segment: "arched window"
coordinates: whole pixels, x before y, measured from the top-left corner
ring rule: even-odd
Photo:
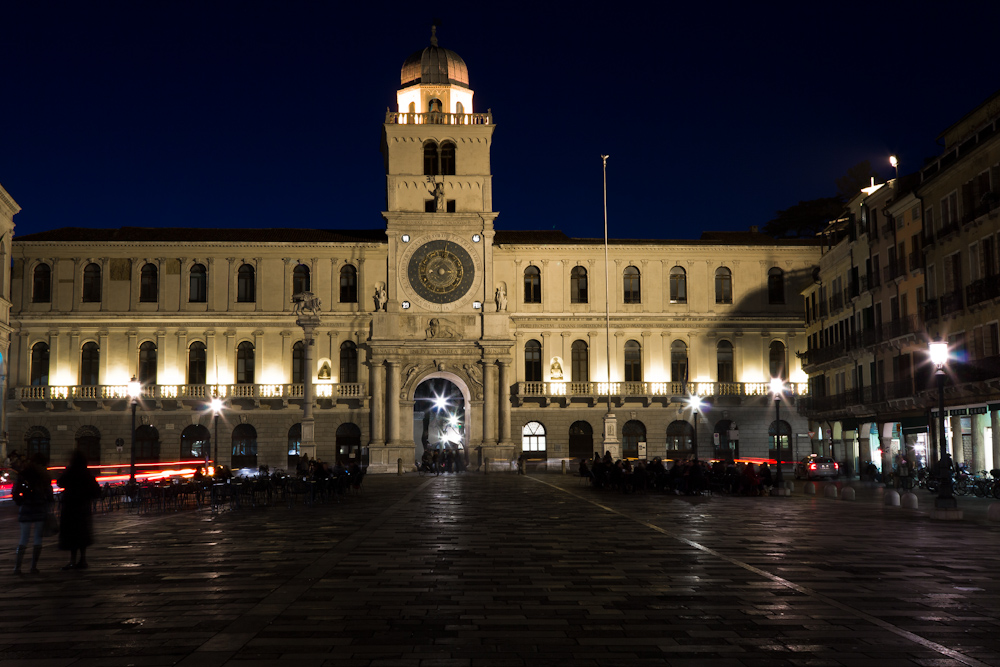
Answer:
[[[50,460],[51,453],[50,448],[50,436],[48,430],[40,426],[34,426],[29,428],[25,435],[25,453],[28,458],[38,455],[46,465]]]
[[[181,437],[180,454],[181,460],[187,460],[194,459],[203,460],[210,455],[211,437],[209,431],[204,425],[188,425],[182,432]]]
[[[637,420],[628,420],[622,428],[622,456],[626,458],[637,458],[639,455],[639,442],[646,442],[646,429],[643,423]]]
[[[633,266],[627,266],[623,273],[623,285],[624,291],[623,298],[625,304],[636,304],[641,303],[640,276],[639,270]]]
[[[720,340],[717,346],[717,381],[728,383],[734,382],[734,352],[732,343],[727,340]]]
[[[206,267],[202,264],[198,263],[193,265],[190,270],[190,279],[189,283],[190,289],[189,298],[189,302],[196,303],[203,303],[207,302],[207,272]]]
[[[443,175],[455,175],[456,165],[456,148],[455,144],[449,141],[444,141],[440,147],[440,173]]]
[[[189,346],[188,359],[188,372],[187,383],[193,385],[204,385],[207,381],[206,373],[207,369],[207,349],[205,343],[199,341],[195,341]]]
[[[243,264],[238,268],[237,281],[237,301],[244,303],[252,303],[256,301],[255,290],[255,271],[254,267],[248,264]]]
[[[593,438],[593,430],[589,422],[585,421],[577,421],[572,424],[569,429],[569,457],[574,458],[589,459],[595,452]]]
[[[428,109],[429,113],[441,113],[443,110],[443,105],[440,99],[434,98],[428,101]],[[432,121],[436,123],[440,123],[440,119]]]
[[[416,107],[415,102],[411,101],[408,106],[408,111],[411,115],[412,114],[416,113]]]
[[[254,427],[248,424],[239,424],[232,432],[232,456],[231,469],[235,470],[243,468],[257,469],[257,433]]]
[[[587,270],[581,266],[575,266],[571,271],[571,303],[583,304],[588,302]]]
[[[528,266],[524,272],[524,303],[541,303],[540,276],[540,270],[535,266]]]
[[[718,459],[727,460],[734,460],[740,457],[739,452],[736,425],[732,420],[724,419],[716,423],[714,433],[717,437],[713,437],[714,447],[714,457]]]
[[[340,269],[340,303],[356,303],[358,299],[357,294],[357,270],[353,265],[347,264]]]
[[[354,342],[350,341],[346,341],[340,345],[340,375],[339,382],[344,383],[354,383],[358,382],[358,355],[357,348]]]
[[[38,342],[31,349],[31,357],[30,380],[32,386],[43,386],[49,384],[49,347],[46,343]]]
[[[686,277],[686,272],[682,267],[674,266],[670,271],[669,278],[670,298],[670,302],[681,304],[687,303]]]
[[[136,462],[143,463],[157,463],[160,459],[160,443],[157,429],[150,425],[141,425],[136,428],[135,433],[135,456]]]
[[[670,423],[667,428],[666,441],[666,458],[677,460],[687,458],[691,456],[693,448],[693,442],[694,430],[692,424],[686,421],[677,420]]]
[[[530,382],[538,382],[542,380],[541,345],[537,340],[530,340],[526,342],[524,351],[525,371],[525,381]]]
[[[571,382],[589,382],[589,347],[587,342],[578,339],[572,343],[571,350]]]
[[[292,384],[301,384],[305,382],[305,369],[304,365],[305,361],[304,354],[305,347],[303,341],[297,341],[292,348]]]
[[[95,303],[101,301],[101,269],[99,265],[95,263],[90,263],[85,268],[83,274],[83,286],[82,301],[88,303]]]
[[[310,271],[307,265],[297,264],[293,271],[293,286],[292,284],[293,294],[297,294],[310,291]]]
[[[547,445],[546,442],[546,432],[544,426],[539,422],[533,421],[525,424],[522,430],[522,452],[546,454]]]
[[[365,450],[361,445],[361,430],[356,424],[348,422],[340,425],[337,430],[335,435],[336,441],[337,460],[344,464],[355,462],[361,465],[367,464],[367,459]]]
[[[731,304],[733,301],[732,284],[732,278],[731,271],[725,267],[720,267],[716,270],[715,277],[716,304]]]
[[[426,141],[423,146],[424,158],[424,175],[436,176],[440,173],[439,169],[438,150],[437,144],[433,141]]]
[[[158,301],[158,270],[157,266],[151,263],[145,263],[140,270],[140,281],[139,302],[154,303]]]
[[[625,343],[624,350],[624,378],[626,382],[642,382],[642,353],[641,346],[636,340],[630,340]]]
[[[84,386],[95,386],[99,384],[99,363],[100,359],[98,343],[91,341],[84,344],[81,349],[80,372],[80,384]]]
[[[138,369],[137,378],[140,383],[144,385],[149,384],[157,385],[157,349],[155,343],[147,341],[141,344],[139,348]]]
[[[688,349],[686,344],[680,340],[674,340],[671,344],[670,350],[671,360],[671,382],[688,382]]]
[[[287,437],[287,470],[291,475],[297,468],[301,453],[301,423],[296,423],[290,427]]]
[[[768,272],[768,300],[769,304],[785,304],[784,285],[784,273],[779,267],[772,267]]]
[[[37,303],[51,303],[51,269],[49,265],[45,263],[40,263],[34,269],[33,273],[32,302]]]
[[[788,379],[786,359],[786,349],[784,344],[780,341],[772,341],[769,347],[769,378],[781,378],[783,381]]]
[[[255,384],[255,351],[253,343],[246,341],[242,341],[237,348],[237,359],[236,380],[237,384]]]
[[[88,425],[80,428],[76,434],[76,448],[81,451],[89,464],[96,465],[101,464],[101,458],[100,431],[94,426]]]

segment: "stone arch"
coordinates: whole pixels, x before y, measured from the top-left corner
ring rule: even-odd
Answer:
[[[479,431],[480,425],[473,423],[472,418],[473,413],[472,404],[474,397],[465,378],[451,371],[434,368],[429,372],[419,376],[407,391],[405,398],[414,405],[412,412],[416,413],[416,396],[417,390],[421,385],[429,380],[440,379],[446,380],[458,389],[462,396],[464,404],[463,418],[464,430],[462,444],[463,449],[467,454],[470,444],[470,434]],[[414,437],[414,450],[415,460],[420,460],[423,454],[423,445],[419,437]],[[411,421],[415,418],[411,415]]]

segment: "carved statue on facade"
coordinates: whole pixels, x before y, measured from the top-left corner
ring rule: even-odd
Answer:
[[[443,318],[431,318],[425,331],[427,339],[448,338],[460,338],[453,322]]]
[[[375,310],[377,312],[385,310],[387,301],[387,291],[385,285],[380,282],[377,286],[374,294]]]
[[[498,312],[506,311],[507,307],[507,292],[505,283],[501,282],[496,289],[495,296],[496,304]]]

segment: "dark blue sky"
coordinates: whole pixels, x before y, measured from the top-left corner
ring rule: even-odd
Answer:
[[[834,179],[864,158],[889,177],[888,155],[896,152],[906,173],[937,153],[936,136],[1000,87],[995,49],[1000,2],[800,3],[773,10],[764,3],[697,3],[697,8],[671,9],[672,3],[619,3],[587,11],[582,3],[360,3],[353,9],[340,2],[133,1],[51,2],[40,0],[4,4],[2,56],[4,88],[0,182],[24,209],[15,219],[18,235],[66,226],[108,227],[137,226],[375,228],[383,226],[384,176],[379,141],[386,106],[394,106],[400,66],[409,54],[428,45],[431,20],[440,18],[439,41],[467,61],[477,112],[492,108],[497,126],[493,151],[494,195],[498,229],[560,229],[573,236],[602,236],[601,153],[607,153],[611,237],[697,238],[703,230],[743,230],[802,200],[835,194]]]

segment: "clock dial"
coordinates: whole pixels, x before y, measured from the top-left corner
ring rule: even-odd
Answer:
[[[418,248],[410,258],[407,268],[408,281],[412,289],[420,296],[431,303],[440,304],[452,303],[463,297],[471,288],[475,272],[473,260],[464,247],[453,242],[442,240],[428,241]]]

